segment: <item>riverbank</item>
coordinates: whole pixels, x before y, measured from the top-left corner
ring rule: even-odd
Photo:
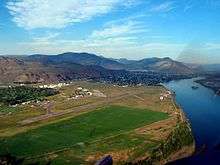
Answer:
[[[135,162],[129,162],[124,164],[129,165],[141,165],[150,164],[148,165],[155,164],[162,164],[160,165],[168,164],[181,159],[189,157],[193,155],[195,151],[195,143],[191,130],[189,127],[188,123],[184,122],[186,123],[179,123],[166,140],[162,141],[159,145],[150,152],[149,156],[143,159],[139,160]]]
[[[197,83],[201,84],[203,86],[213,90],[216,94],[220,96],[220,78],[214,78],[206,77],[206,78],[194,81]]]
[[[183,123],[185,126],[186,127],[184,131],[182,130],[177,130],[177,132],[181,134],[179,137],[175,137],[177,138],[176,142],[174,142],[171,140],[172,141],[168,143],[172,144],[170,145],[174,144],[178,145],[178,141],[183,141],[185,142],[180,142],[180,149],[178,149],[172,153],[170,155],[165,161],[164,164],[168,164],[174,162],[178,160],[192,156],[195,152],[196,148],[195,141],[193,137],[193,135],[191,129],[189,129],[189,127],[188,123]],[[174,137],[178,135],[173,135]],[[169,139],[168,140],[169,142]]]
[[[152,155],[156,155],[155,157],[151,158],[153,163],[157,159],[159,160],[159,164],[168,164],[177,160],[185,158],[192,156],[195,152],[196,148],[195,141],[192,131],[191,126],[187,119],[183,110],[178,104],[176,101],[174,92],[172,94],[171,99],[176,112],[174,112],[174,114],[178,115],[178,121],[176,126],[169,136],[166,140],[165,142],[161,143],[161,145],[156,149],[154,154]],[[165,90],[169,90],[169,89],[164,86]]]
[[[177,103],[174,91],[172,91],[173,93],[172,97],[172,101],[174,105],[178,110],[180,114],[181,122],[185,124],[186,128],[187,131],[191,139],[191,144],[189,145],[184,146],[178,151],[173,154],[168,158],[167,163],[176,161],[177,160],[192,156],[195,152],[196,150],[196,146],[195,141],[191,127],[191,126],[184,112],[182,107]],[[167,89],[166,86],[165,88]]]
[[[220,109],[220,96],[216,95],[212,90],[201,85],[195,82],[197,80],[202,78],[195,78],[191,79],[188,79],[176,81],[172,81],[163,85],[167,86],[166,87],[175,92],[175,97],[176,101],[180,104],[183,110],[190,122],[193,132],[194,137],[196,142],[196,147],[199,151],[192,156],[184,159],[181,159],[170,164],[178,164],[176,165],[183,164],[191,165],[198,164],[209,164],[218,165],[220,161],[219,154],[220,154],[220,150],[216,149],[216,145],[219,144],[219,134],[216,133],[220,131],[220,126],[219,128],[220,123],[219,118],[220,118],[220,114],[218,110]],[[192,89],[191,86],[196,86],[199,88],[196,90]]]
[[[195,146],[195,142],[190,124],[183,111],[180,107],[175,100],[175,96],[173,92],[169,99],[171,103],[174,108],[172,112],[169,112],[172,117],[175,121],[173,124],[169,123],[169,124],[164,121],[158,123],[154,123],[155,127],[152,128],[157,129],[159,128],[157,127],[165,127],[169,125],[171,130],[163,140],[150,152],[149,152],[148,156],[138,160],[139,161],[124,163],[127,164],[137,165],[148,164],[168,164],[174,162],[178,160],[192,156],[194,153],[196,148]],[[166,90],[164,91],[170,91],[164,86],[162,87]]]

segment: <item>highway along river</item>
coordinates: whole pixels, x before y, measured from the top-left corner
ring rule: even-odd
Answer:
[[[212,90],[202,86],[199,84],[194,82],[194,79],[187,79],[185,80],[172,81],[165,84],[166,87],[175,92],[176,96],[176,101],[182,108],[190,122],[192,127],[193,132],[196,142],[196,152],[194,156],[177,161],[171,164],[175,164],[194,165],[196,164],[201,165],[205,164],[214,165],[220,165],[220,96],[215,95],[215,94]]]

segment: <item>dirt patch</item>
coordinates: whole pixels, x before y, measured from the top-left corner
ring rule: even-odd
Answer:
[[[110,155],[112,155],[110,156],[114,159],[113,160],[114,163],[121,162],[128,160],[129,156],[131,153],[131,151],[127,150],[121,150],[123,151],[112,152],[114,151],[106,153],[105,154],[101,153],[96,153],[98,154],[88,156],[86,159],[87,162],[96,162],[97,160],[101,160],[102,158],[107,156]]]
[[[107,96],[105,94],[98,90],[93,90],[93,96],[99,97],[103,97],[106,98]]]
[[[171,118],[161,121],[153,123],[149,125],[147,125],[143,127],[139,128],[135,130],[137,134],[146,134],[151,135],[153,140],[163,140],[167,138],[172,130],[172,128],[176,125],[177,121],[175,118]]]

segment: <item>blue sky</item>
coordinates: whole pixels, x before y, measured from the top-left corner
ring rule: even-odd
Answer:
[[[61,0],[0,0],[0,54],[5,55],[26,55],[38,53],[47,54],[56,54],[64,52],[86,52],[95,53],[106,57],[119,58],[138,59],[152,57],[168,57],[189,62],[212,63],[220,63],[220,0]]]

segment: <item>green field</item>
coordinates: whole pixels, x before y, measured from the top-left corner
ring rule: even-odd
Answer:
[[[154,122],[168,118],[168,115],[164,113],[151,111],[150,110],[133,108],[129,107],[113,106],[109,106],[91,112],[80,115],[71,119],[48,125],[4,139],[0,139],[0,154],[9,153],[18,156],[32,156],[54,151],[67,147],[73,147],[78,144],[82,143],[84,144],[93,142],[97,140],[101,140],[105,138],[118,135],[122,133],[126,133],[135,129]],[[121,144],[127,144],[125,140]],[[139,142],[139,141],[133,143],[135,144]]]

